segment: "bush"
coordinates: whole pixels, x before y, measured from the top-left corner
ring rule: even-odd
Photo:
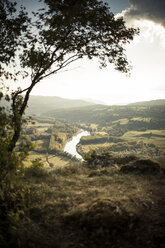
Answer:
[[[25,176],[31,177],[29,176],[36,177],[42,177],[46,175],[46,171],[44,170],[44,166],[42,162],[41,163],[41,159],[35,159],[34,161],[33,159],[31,166],[25,169]]]
[[[83,156],[83,159],[87,162],[92,162],[97,156],[98,155],[96,151],[94,150],[90,151],[88,154],[84,154]]]
[[[131,162],[127,164],[122,166],[120,170],[120,172],[124,173],[128,173],[143,174],[151,174],[153,175],[161,173],[161,169],[158,163],[150,160],[148,159],[138,159],[140,160],[136,160]]]

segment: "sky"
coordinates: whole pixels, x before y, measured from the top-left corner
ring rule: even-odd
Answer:
[[[129,77],[122,73],[115,71],[112,65],[108,65],[105,69],[99,69],[99,63],[95,60],[89,61],[84,59],[73,64],[69,67],[67,71],[63,71],[44,80],[37,85],[32,92],[33,95],[58,96],[71,99],[92,99],[109,105],[116,104],[125,104],[133,102],[153,100],[156,99],[165,99],[165,0],[106,0],[110,6],[113,13],[118,16],[122,15],[124,18],[128,26],[136,27],[140,27],[140,35],[135,38],[127,47],[126,53],[129,61],[133,68],[131,71],[131,76]],[[32,5],[32,0],[27,1],[23,0],[18,0],[23,4],[27,4],[30,9]]]

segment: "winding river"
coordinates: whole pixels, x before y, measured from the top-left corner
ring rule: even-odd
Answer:
[[[76,147],[76,146],[79,142],[82,136],[86,136],[90,135],[90,132],[84,130],[80,130],[82,131],[75,136],[73,136],[72,140],[68,141],[65,146],[64,149],[64,151],[79,159],[82,159],[82,156],[77,152]]]

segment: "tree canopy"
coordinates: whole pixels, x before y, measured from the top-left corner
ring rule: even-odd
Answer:
[[[44,0],[45,7],[32,14],[35,16],[31,21],[23,6],[20,11],[16,10],[16,5],[7,0],[1,0],[0,5],[2,14],[0,19],[1,23],[0,39],[1,47],[0,63],[1,77],[5,83],[8,78],[16,80],[18,76],[29,82],[29,86],[25,89],[19,89],[11,94],[12,104],[12,109],[13,135],[9,147],[9,151],[13,151],[20,134],[22,117],[26,108],[31,91],[35,85],[45,78],[59,71],[75,61],[86,57],[90,59],[97,57],[102,68],[109,63],[114,64],[115,69],[125,73],[129,72],[129,64],[126,57],[124,45],[132,40],[134,36],[139,30],[132,28],[127,28],[122,17],[116,18],[106,3],[98,0]],[[11,73],[10,68],[14,68]],[[24,96],[20,95],[25,92]]]
[[[19,46],[23,44],[23,32],[24,34],[27,30],[28,24],[29,19],[24,7],[21,7],[19,12],[17,12],[16,6],[16,2],[11,2],[7,0],[1,0],[0,3],[0,73],[1,71],[0,77],[5,72],[2,65],[7,65],[8,67],[10,63],[14,61],[15,56]]]

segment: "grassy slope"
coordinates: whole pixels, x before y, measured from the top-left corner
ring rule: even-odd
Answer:
[[[74,164],[43,172],[34,177],[30,172],[26,172],[24,180],[28,188],[30,209],[29,213],[19,227],[19,241],[21,247],[50,248],[85,248],[87,247],[92,248],[117,247],[127,248],[132,247],[137,248],[148,247],[152,248],[163,247],[163,243],[165,230],[165,216],[164,212],[165,198],[162,196],[165,191],[165,184],[164,175],[160,174],[155,175],[149,174],[124,174],[119,171],[119,167],[109,168],[92,169],[81,164]]]

